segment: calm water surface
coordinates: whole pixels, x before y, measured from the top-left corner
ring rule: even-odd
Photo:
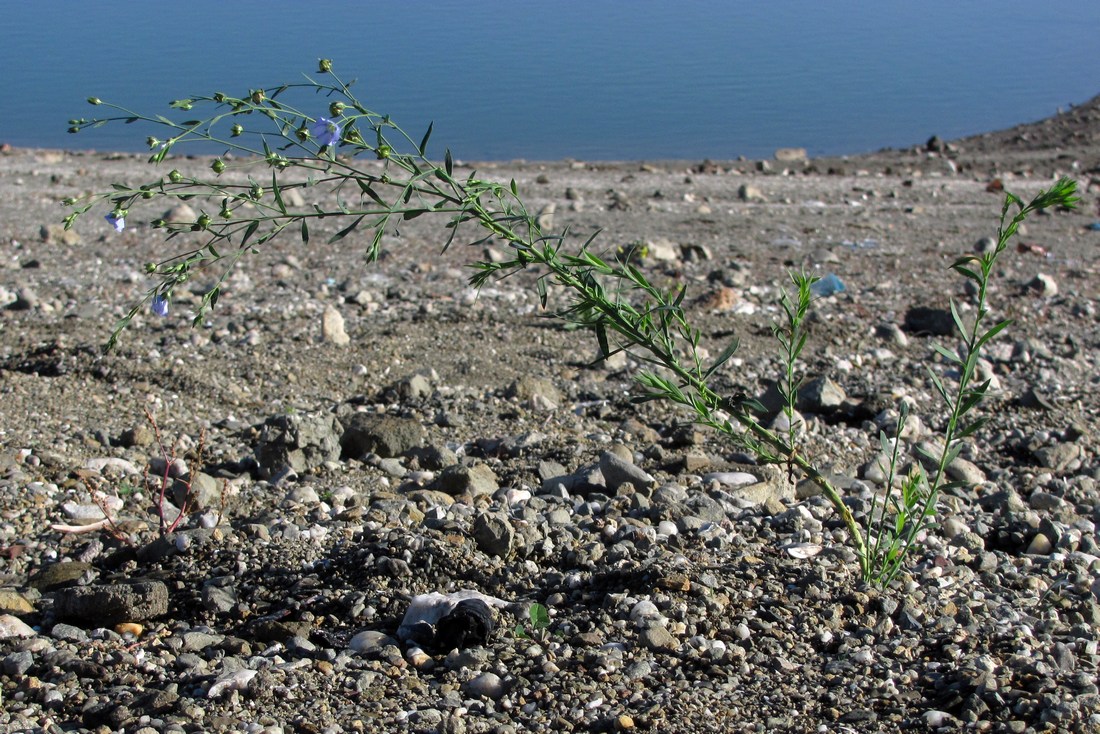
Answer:
[[[113,125],[72,136],[65,133],[67,119],[94,114],[83,100],[91,94],[147,113],[165,113],[172,98],[274,85],[314,71],[318,57],[332,57],[344,78],[357,77],[360,100],[418,134],[434,120],[433,141],[465,159],[638,159],[763,157],[784,146],[806,147],[812,155],[855,153],[922,142],[935,133],[946,139],[1034,120],[1100,93],[1100,2],[1068,0],[1057,14],[1021,0],[930,0],[908,3],[699,0],[670,3],[652,0],[567,2],[513,0],[329,2],[191,0],[173,3],[120,0],[102,3],[51,2],[48,15],[41,3],[3,1],[5,28],[0,60],[0,141],[22,146],[141,150],[147,130]]]

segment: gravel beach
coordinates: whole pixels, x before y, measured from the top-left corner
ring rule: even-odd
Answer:
[[[324,244],[347,223],[325,220],[306,247],[296,235],[274,240],[238,265],[210,317],[192,329],[189,311],[219,273],[199,273],[165,318],[141,314],[109,355],[101,351],[116,321],[151,287],[142,265],[187,248],[148,226],[164,209],[133,210],[119,234],[94,210],[63,232],[61,199],[159,176],[143,155],[0,149],[0,519],[0,730],[7,732],[634,732],[1100,732],[1100,464],[1097,459],[1100,205],[1100,97],[1039,122],[956,141],[915,141],[912,148],[812,161],[789,149],[766,161],[456,163],[457,171],[517,184],[528,206],[583,236],[600,229],[596,251],[645,245],[640,266],[655,283],[687,285],[687,307],[712,356],[736,336],[742,347],[717,378],[725,390],[766,397],[781,368],[770,330],[787,271],[806,266],[838,286],[814,302],[801,405],[807,446],[860,515],[882,489],[879,431],[892,425],[900,400],[913,406],[905,450],[934,439],[946,420],[927,371],[951,377],[932,345],[951,342],[950,298],[968,315],[973,298],[948,265],[995,237],[1005,189],[1027,200],[1065,174],[1080,182],[1079,207],[1034,215],[1001,261],[989,298],[994,317],[1015,321],[989,348],[979,371],[990,383],[986,426],[966,443],[951,475],[973,485],[944,495],[936,522],[897,581],[884,591],[863,584],[841,522],[813,485],[754,462],[668,405],[632,402],[639,363],[630,357],[596,363],[596,339],[544,317],[531,273],[470,290],[468,262],[497,252],[457,244],[441,254],[445,220],[423,216],[385,234],[381,261],[365,265],[366,233]],[[189,509],[173,532],[160,533],[161,490],[170,522],[186,494]],[[171,166],[206,171],[210,161],[195,158]]]

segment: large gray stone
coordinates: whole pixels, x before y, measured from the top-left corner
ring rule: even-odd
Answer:
[[[446,467],[437,479],[432,488],[451,495],[468,494],[472,496],[491,495],[499,488],[498,480],[491,468],[483,464],[478,464],[473,466],[455,465]]]
[[[473,521],[472,535],[480,551],[488,555],[507,558],[511,552],[514,536],[514,530],[507,516],[501,513],[491,512],[482,512]]]
[[[398,457],[410,450],[420,446],[424,435],[424,428],[419,422],[413,419],[384,415],[356,412],[344,417],[346,426],[340,439],[342,454],[345,458],[359,459],[372,453],[384,458]]]
[[[262,427],[256,453],[261,475],[268,478],[289,469],[296,472],[306,472],[328,461],[337,461],[341,454],[341,427],[335,416],[329,413],[277,415],[269,418]]]
[[[628,484],[637,489],[646,489],[655,484],[655,479],[646,472],[621,456],[611,451],[605,451],[600,455],[599,465],[600,471],[603,476],[605,487],[610,490],[614,490],[623,484]]]
[[[67,588],[55,592],[55,612],[59,618],[72,620],[94,627],[110,626],[122,622],[142,621],[166,614],[168,610],[168,593],[166,585],[159,581],[140,581],[128,583],[91,585]]]
[[[802,386],[798,393],[799,410],[817,414],[832,412],[842,405],[848,397],[842,387],[827,377],[822,376],[814,379]]]

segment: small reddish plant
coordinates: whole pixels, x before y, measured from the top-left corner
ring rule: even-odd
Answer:
[[[184,486],[184,498],[174,519],[170,521],[166,516],[167,510],[165,502],[167,492],[177,479],[172,476],[172,467],[177,457],[174,446],[170,451],[165,445],[158,423],[150,410],[146,407],[145,414],[155,436],[156,443],[164,463],[164,469],[155,480],[150,478],[151,463],[146,466],[144,476],[146,486],[154,487],[157,495],[156,504],[160,533],[164,535],[174,532],[193,508],[192,484],[194,480],[194,471],[189,471],[178,479]],[[205,445],[205,429],[201,429],[195,455],[194,466],[200,466]]]

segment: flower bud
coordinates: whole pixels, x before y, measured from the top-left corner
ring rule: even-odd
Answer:
[[[81,129],[77,126],[73,126],[68,128],[68,133],[73,134],[78,133]]]
[[[332,68],[332,59],[319,59],[318,70],[319,73],[327,73],[331,72]]]
[[[92,105],[95,106],[102,104],[102,101],[97,97],[92,96],[87,98],[87,102]]]
[[[146,145],[151,149],[156,149],[162,143],[157,138],[153,136],[149,136],[146,140]]]
[[[261,104],[265,98],[265,94],[263,90],[250,90],[250,99],[253,104]]]
[[[224,93],[218,92],[213,95],[213,100],[218,103],[224,103],[228,97]]]
[[[150,262],[145,264],[144,269],[147,274],[155,274],[158,268],[158,264]]]
[[[77,199],[73,197],[69,197],[62,200],[61,204],[65,206],[70,206],[76,203]]]
[[[231,129],[231,133],[232,137],[236,137],[242,134],[244,130],[243,126],[239,124],[234,124]]]
[[[155,192],[151,190],[145,190],[142,194],[142,198],[147,200],[151,199],[155,197]]]
[[[205,230],[209,227],[211,220],[207,214],[203,213],[204,214],[200,215],[193,229],[195,231]]]
[[[261,199],[264,193],[264,189],[257,184],[252,186],[249,193],[251,198],[254,200],[258,200]]]
[[[173,183],[179,183],[183,178],[182,174],[176,169],[174,169],[168,173],[168,179]]]
[[[166,226],[167,222],[163,219],[157,218],[150,223],[153,228],[162,228]]]
[[[383,160],[389,158],[392,152],[391,146],[384,144],[378,147],[376,152],[378,159]]]
[[[304,126],[301,127],[296,130],[296,135],[299,141],[304,142],[310,137],[310,132],[308,128]]]
[[[220,174],[225,170],[226,166],[224,162],[220,158],[214,160],[211,164],[211,168],[216,174]]]
[[[330,115],[334,118],[338,117],[342,114],[346,107],[346,106],[343,102],[335,101],[330,104],[329,109]]]

